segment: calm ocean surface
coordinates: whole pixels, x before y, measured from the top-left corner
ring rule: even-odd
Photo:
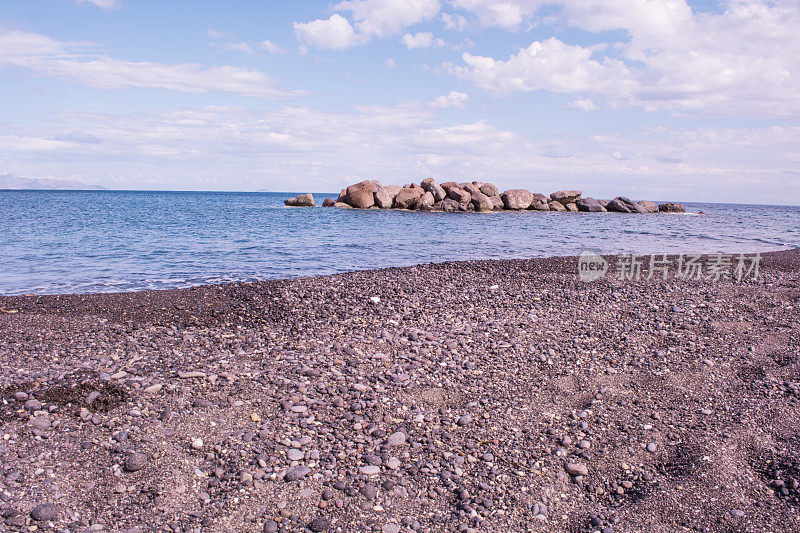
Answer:
[[[577,255],[586,248],[602,253],[692,252],[697,253],[770,251],[800,246],[800,207],[758,206],[686,203],[688,211],[706,211],[706,216],[545,213],[426,213],[397,211],[283,208],[283,200],[294,195],[279,193],[237,193],[74,191],[0,191],[0,294],[112,292],[179,287],[227,281],[298,277],[346,271],[452,260]],[[326,197],[314,195],[318,205]]]

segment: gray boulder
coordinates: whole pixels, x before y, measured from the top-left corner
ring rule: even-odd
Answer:
[[[618,197],[608,202],[606,209],[611,212],[632,213],[636,213],[645,212],[635,203],[625,197]]]
[[[643,200],[636,203],[641,209],[642,212],[649,213],[654,213],[658,212],[658,206],[655,202]]]
[[[336,202],[335,200],[330,198],[326,198],[323,202],[322,207],[332,207],[334,206]]]
[[[564,204],[564,208],[565,207],[567,211],[572,212],[576,212],[579,210],[578,209],[575,203],[568,203]]]
[[[284,202],[286,206],[297,207],[314,207],[315,205],[314,199],[312,193],[307,193],[293,198],[286,199]]]
[[[562,204],[560,202],[554,201],[549,201],[548,206],[550,211],[557,211],[562,212],[566,211],[566,207]]]
[[[658,208],[659,212],[676,213],[684,213],[685,209],[683,205],[679,203],[670,202],[670,203],[659,204]]]
[[[436,202],[440,202],[446,198],[446,192],[442,186],[437,183],[433,178],[428,178],[422,181],[421,185],[424,190],[432,194]]]
[[[457,201],[450,198],[448,198],[441,202],[441,210],[447,212],[455,212],[464,210],[464,205]]]
[[[606,208],[597,200],[591,197],[581,198],[576,201],[576,205],[579,211],[586,212],[607,212]]]
[[[503,210],[504,208],[504,204],[502,199],[499,195],[489,197],[489,198],[492,202],[494,205],[494,210]]]
[[[394,185],[382,186],[378,191],[374,193],[375,201],[375,205],[382,209],[389,209],[393,207],[395,198],[398,193],[401,189],[401,187]]]
[[[494,184],[490,183],[485,183],[479,187],[480,191],[487,196],[491,198],[491,197],[500,196],[500,192],[498,188]]]
[[[504,192],[501,196],[506,209],[515,210],[525,210],[530,206],[533,200],[533,194],[529,191],[522,189],[512,189]]]
[[[373,206],[375,202],[374,195],[374,184],[370,181],[364,181],[347,187],[344,201],[353,207],[365,209]]]
[[[493,211],[495,206],[494,202],[487,196],[478,190],[471,195],[471,202],[475,209],[475,211],[484,212],[489,211]]]
[[[558,202],[564,205],[571,203],[575,203],[579,199],[581,198],[581,191],[573,190],[563,190],[555,192],[550,195],[550,199]]]
[[[432,208],[435,202],[434,195],[430,191],[426,191],[419,199],[416,206],[418,210],[428,211],[432,210]]]
[[[548,199],[545,195],[538,193],[534,193],[532,202],[528,209],[530,210],[543,211],[549,211]]]

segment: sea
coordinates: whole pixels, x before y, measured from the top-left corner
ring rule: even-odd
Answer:
[[[603,254],[702,253],[752,253],[800,247],[800,207],[693,203],[684,203],[690,214],[639,215],[608,213],[503,212],[487,213],[432,213],[389,210],[349,210],[334,208],[285,208],[283,202],[291,193],[92,191],[36,191],[0,190],[0,295],[118,292],[185,287],[194,285],[321,275],[356,270],[459,260],[523,258],[578,255],[588,250]],[[317,203],[335,195],[314,194]]]

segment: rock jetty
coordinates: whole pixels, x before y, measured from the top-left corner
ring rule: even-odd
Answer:
[[[425,178],[420,184],[412,183],[404,186],[392,185],[382,185],[378,180],[366,180],[349,186],[341,191],[337,199],[329,198],[324,200],[323,207],[355,208],[360,209],[394,209],[453,212],[526,211],[588,212],[644,213],[668,213],[685,212],[683,205],[675,203],[658,204],[647,200],[635,202],[625,197],[617,197],[609,201],[599,200],[589,197],[584,198],[579,190],[564,190],[553,192],[549,196],[524,189],[512,189],[502,192],[495,184],[476,181],[462,183],[451,181],[439,184],[433,178]],[[289,206],[315,206],[310,193],[284,201]]]

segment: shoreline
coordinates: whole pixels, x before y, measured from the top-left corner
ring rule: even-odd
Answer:
[[[589,283],[579,282],[576,257],[445,262],[282,280],[270,280],[129,293],[0,297],[0,324],[0,465],[0,508],[6,530],[135,531],[577,531],[778,530],[795,528],[800,520],[800,359],[800,249],[761,253],[760,279],[745,282],[681,280],[619,281],[610,277]]]

